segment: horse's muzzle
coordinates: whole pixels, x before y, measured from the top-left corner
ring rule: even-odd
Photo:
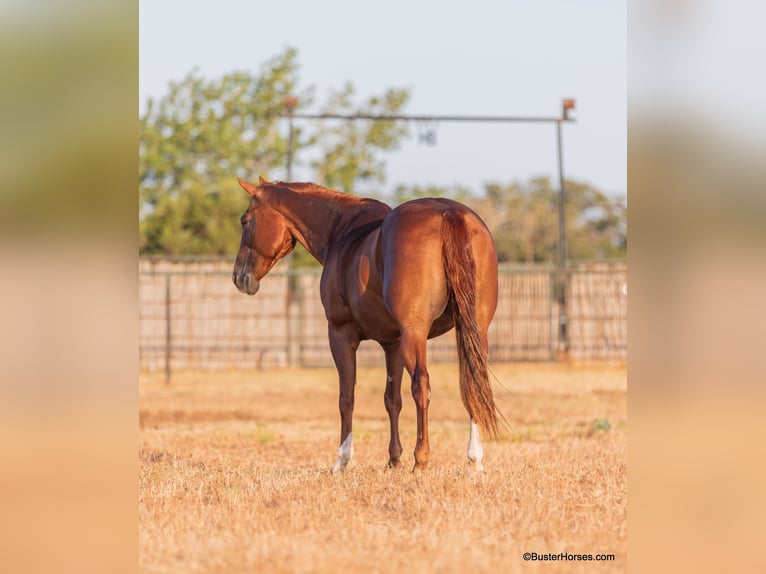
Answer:
[[[260,286],[260,281],[256,280],[252,280],[249,274],[245,273],[238,276],[235,271],[232,276],[233,281],[238,290],[243,293],[250,295],[256,294]]]

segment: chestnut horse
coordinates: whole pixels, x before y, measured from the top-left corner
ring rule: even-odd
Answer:
[[[484,222],[468,207],[445,198],[425,198],[407,202],[393,209],[381,202],[338,192],[309,183],[268,182],[259,177],[259,185],[237,180],[251,198],[247,211],[241,217],[242,237],[233,272],[233,281],[239,291],[253,296],[258,290],[261,278],[299,242],[324,266],[319,290],[328,323],[329,343],[339,377],[340,446],[333,472],[343,471],[353,455],[352,424],[356,375],[356,352],[361,340],[375,339],[385,351],[387,375],[384,402],[390,420],[389,467],[398,467],[402,451],[398,426],[403,368],[409,373],[417,417],[417,440],[414,452],[415,470],[425,469],[429,457],[428,416],[430,385],[426,357],[426,341],[456,327],[462,401],[469,415],[469,442],[467,451],[469,470],[481,471],[483,452],[479,435],[497,436],[498,419],[488,375],[488,327],[496,309],[498,288],[497,257],[493,240]]]

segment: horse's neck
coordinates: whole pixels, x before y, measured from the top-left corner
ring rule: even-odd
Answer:
[[[278,209],[289,223],[291,232],[295,238],[299,242],[318,260],[324,264],[329,249],[332,243],[334,233],[343,226],[344,221],[351,220],[364,204],[360,202],[340,200],[332,194],[324,193],[313,194],[309,193],[283,192],[280,197],[280,205]]]

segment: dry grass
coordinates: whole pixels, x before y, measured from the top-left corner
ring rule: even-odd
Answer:
[[[359,373],[354,426],[355,456],[344,475],[328,473],[336,457],[339,426],[335,370],[278,370],[247,373],[181,374],[168,386],[160,376],[143,375],[140,382],[140,567],[142,572],[470,572],[544,571],[549,572],[621,572],[626,570],[627,418],[626,374],[624,368],[581,368],[546,365],[495,365],[497,402],[511,425],[496,442],[485,442],[485,475],[467,477],[464,460],[469,427],[459,396],[456,366],[432,366],[431,468],[417,478],[410,473],[415,436],[414,409],[405,377],[401,423],[404,470],[387,470],[388,423],[383,403],[383,369],[362,369]],[[616,554],[614,562],[523,562],[523,552],[551,553]]]

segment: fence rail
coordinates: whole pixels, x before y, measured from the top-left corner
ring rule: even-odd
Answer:
[[[194,370],[249,369],[292,365],[308,367],[332,365],[324,314],[319,298],[319,270],[289,271],[282,262],[262,281],[258,295],[250,297],[240,294],[231,282],[231,260],[177,261],[142,259],[139,264],[139,355],[141,370],[155,371]],[[555,360],[558,343],[558,304],[556,294],[556,272],[548,266],[500,269],[498,307],[489,332],[490,358],[494,362]],[[569,318],[569,357],[580,361],[625,360],[627,353],[627,267],[623,262],[597,262],[574,266],[567,274]],[[453,330],[428,342],[430,362],[453,362],[457,360]],[[383,355],[376,343],[366,341],[359,347],[358,364],[368,366],[382,364]]]

